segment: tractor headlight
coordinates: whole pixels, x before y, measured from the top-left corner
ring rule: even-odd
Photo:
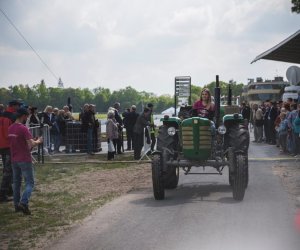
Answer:
[[[169,127],[167,131],[168,133],[168,135],[173,136],[175,135],[176,131],[175,127]]]
[[[218,133],[224,135],[226,132],[226,127],[224,125],[220,125],[218,128]]]

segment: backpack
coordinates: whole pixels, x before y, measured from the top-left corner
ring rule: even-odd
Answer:
[[[295,133],[299,133],[300,135],[300,118],[298,113],[298,116],[294,119],[293,124],[293,129]]]

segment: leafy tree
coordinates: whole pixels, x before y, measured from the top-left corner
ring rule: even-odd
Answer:
[[[240,96],[244,85],[242,83],[236,84],[238,83],[234,82],[232,84],[231,82],[232,95],[235,96]],[[193,103],[200,98],[200,94],[202,89],[201,87],[197,87],[192,85],[192,103]],[[221,81],[219,83],[220,86],[221,96],[227,96],[228,94],[229,83],[228,83]],[[203,88],[208,88],[212,95],[213,97],[214,95],[214,89],[216,85],[216,83],[215,81],[203,86]]]
[[[36,93],[36,98],[37,96],[36,103],[37,101],[37,106],[42,110],[48,105],[50,104],[50,98],[48,90],[44,81],[45,80],[41,80],[41,83],[33,86],[33,88]]]
[[[162,95],[160,96],[144,91],[139,92],[129,86],[119,90],[111,92],[109,89],[100,87],[90,90],[87,88],[82,89],[80,88],[65,88],[47,87],[43,79],[40,83],[35,85],[31,88],[27,85],[21,85],[10,86],[8,89],[4,88],[0,88],[0,103],[7,104],[10,100],[20,98],[24,100],[29,105],[38,107],[39,112],[49,105],[60,108],[67,104],[67,101],[70,96],[71,100],[71,103],[73,107],[73,112],[80,112],[81,107],[86,103],[95,104],[97,112],[107,112],[107,109],[117,101],[121,103],[121,109],[129,108],[134,103],[137,107],[137,111],[141,112],[144,107],[149,103],[153,103],[155,112],[159,113],[168,108],[174,105],[174,96],[168,95]],[[203,87],[193,85],[191,86],[192,104],[199,98],[199,95]],[[232,83],[232,89],[233,95],[241,95],[243,84]],[[228,83],[220,82],[221,92],[222,95],[227,95]],[[214,93],[215,81],[203,86],[210,89],[213,95]]]
[[[299,14],[300,12],[300,0],[291,0],[291,2],[293,6],[291,7],[291,11],[296,13]]]
[[[103,87],[99,87],[93,90],[95,96],[94,97],[94,102],[96,106],[97,111],[101,112],[105,112],[108,110],[109,106],[109,104],[108,104],[111,93],[109,89],[101,88]]]
[[[4,105],[8,104],[9,100],[10,102],[11,97],[8,89],[4,88],[0,88],[0,103],[4,104]]]

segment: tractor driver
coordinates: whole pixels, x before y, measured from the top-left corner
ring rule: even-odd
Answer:
[[[208,120],[213,120],[215,112],[215,106],[211,99],[212,99],[210,91],[206,88],[204,88],[201,92],[200,99],[194,103],[193,108],[194,114],[200,117],[210,119]]]

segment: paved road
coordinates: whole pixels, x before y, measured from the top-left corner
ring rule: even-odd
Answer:
[[[166,191],[166,199],[162,201],[154,201],[151,189],[132,193],[119,198],[99,209],[96,213],[54,245],[52,249],[126,249],[131,250],[150,249],[165,250],[170,249],[179,250],[183,249],[224,250],[300,250],[300,233],[295,230],[294,221],[296,210],[294,205],[283,188],[278,177],[272,174],[272,167],[276,162],[265,159],[274,155],[278,156],[278,150],[273,146],[261,144],[257,145],[251,144],[249,151],[249,157],[257,161],[250,161],[250,182],[243,202],[235,202],[232,198],[231,188],[229,188],[227,171],[221,176],[194,175],[186,176],[181,175],[179,186],[176,190]],[[265,158],[261,162],[259,158]]]

